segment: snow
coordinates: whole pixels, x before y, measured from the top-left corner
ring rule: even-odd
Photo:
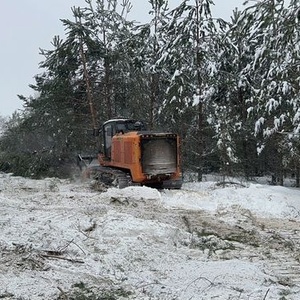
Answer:
[[[198,210],[203,209],[215,213],[221,210],[230,210],[232,207],[250,210],[253,213],[260,217],[268,216],[270,218],[297,218],[300,211],[300,191],[291,189],[289,190],[283,187],[278,186],[272,187],[272,193],[269,186],[256,184],[251,184],[246,188],[227,187],[225,191],[222,189],[214,189],[214,183],[209,182],[204,184],[202,183],[185,184],[184,188],[178,192],[170,191],[165,192],[172,194],[164,198],[165,205],[175,208],[192,209]]]
[[[282,92],[285,96],[286,93],[287,95],[290,90],[290,85],[287,81],[283,81],[282,86]]]
[[[179,74],[181,74],[179,70],[175,70],[175,71],[171,80],[174,81],[177,79],[175,78],[181,75]]]
[[[265,51],[267,50],[265,46],[261,46],[261,47],[256,49],[254,57],[253,67],[253,71],[256,65],[257,65],[258,61],[261,57],[263,57]]]
[[[298,250],[300,245],[299,225],[300,219],[300,190],[292,187],[272,186],[255,182],[234,181],[224,185],[220,184],[220,178],[206,177],[204,182],[186,182],[181,190],[159,190],[137,186],[120,189],[113,188],[101,193],[91,189],[89,183],[49,178],[42,180],[34,180],[1,173],[0,178],[0,283],[0,299],[76,299],[80,293],[91,294],[112,299],[281,299],[300,299],[300,275]]]
[[[266,120],[262,117],[260,117],[255,123],[255,134],[258,134],[260,132],[261,128],[265,121]]]
[[[270,98],[266,104],[266,108],[269,114],[279,106],[279,102],[274,99],[275,98]]]
[[[297,111],[294,116],[293,120],[293,124],[295,124],[300,121],[300,108],[298,108]]]

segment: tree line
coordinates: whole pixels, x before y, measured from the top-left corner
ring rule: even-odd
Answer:
[[[269,175],[273,183],[283,184],[284,176],[294,176],[297,187],[300,182],[300,92],[300,40],[299,25],[300,19],[299,0],[292,0],[287,4],[282,0],[250,1],[243,11],[234,10],[229,21],[214,17],[211,11],[213,0],[183,0],[179,6],[170,11],[167,0],[149,0],[151,7],[151,20],[141,25],[128,19],[132,5],[130,0],[85,0],[85,7],[72,7],[73,20],[63,19],[62,24],[65,30],[65,39],[55,36],[50,50],[40,49],[43,61],[39,64],[43,72],[35,76],[35,83],[30,85],[35,96],[18,95],[24,104],[23,112],[15,113],[6,123],[6,128],[0,139],[0,169],[24,176],[68,176],[77,153],[94,153],[99,150],[101,142],[90,133],[98,130],[103,122],[114,117],[124,117],[144,120],[151,129],[177,132],[181,136],[183,170],[197,172],[199,181],[206,172],[219,172],[230,175],[237,174],[250,178],[254,176]]]

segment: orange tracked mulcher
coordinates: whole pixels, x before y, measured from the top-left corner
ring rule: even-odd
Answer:
[[[98,179],[116,186],[123,187],[134,184],[146,185],[161,188],[181,188],[182,182],[182,177],[180,167],[180,142],[178,134],[148,131],[142,122],[130,119],[113,119],[104,123],[102,128],[103,140],[103,150],[98,156],[98,160],[100,165],[97,169],[97,177]]]

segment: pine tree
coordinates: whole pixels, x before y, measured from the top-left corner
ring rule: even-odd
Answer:
[[[260,2],[249,8],[249,14],[251,13],[254,17],[251,23],[252,34],[255,34],[257,41],[251,69],[253,69],[253,87],[256,92],[252,102],[251,112],[256,116],[256,120],[255,133],[261,137],[261,143],[260,147],[278,159],[269,161],[269,171],[271,171],[274,179],[279,178],[280,183],[283,184],[284,169],[290,164],[291,156],[286,154],[288,150],[294,142],[299,140],[294,136],[299,134],[299,120],[297,116],[299,107],[299,88],[297,84],[297,77],[294,66],[297,66],[297,57],[299,57],[299,47],[294,47],[299,41],[299,18],[298,13],[299,1],[292,1],[288,9],[284,7],[284,1],[280,0],[270,0]]]
[[[111,117],[119,103],[115,97],[118,84],[121,64],[119,59],[122,55],[116,52],[117,47],[122,41],[121,34],[126,34],[127,23],[117,13],[114,5],[118,1],[107,1],[107,10],[103,8],[104,1],[96,1],[97,9],[92,8],[90,0],[90,7],[85,9],[73,8],[75,22],[68,20],[62,21],[66,29],[66,39],[62,40],[58,37],[54,37],[52,45],[55,49],[49,50],[40,50],[45,59],[40,65],[45,70],[43,74],[36,76],[36,84],[31,86],[36,93],[36,97],[21,97],[25,104],[25,111],[24,120],[18,125],[24,133],[24,139],[35,140],[29,152],[33,151],[46,160],[46,153],[50,153],[59,162],[75,158],[78,152],[86,151],[97,152],[95,141],[92,136],[87,134],[88,129],[95,129],[100,127],[99,123]],[[104,41],[98,35],[104,27],[106,31],[103,35]],[[96,19],[104,14],[105,19]],[[123,21],[124,27],[119,26]],[[93,99],[97,101],[94,106]],[[91,107],[96,109],[93,113]],[[108,22],[104,25],[102,21]]]
[[[164,99],[165,91],[165,82],[162,69],[158,63],[159,57],[159,53],[163,44],[165,43],[164,36],[164,27],[167,23],[168,1],[164,0],[150,0],[151,8],[150,13],[154,16],[149,22],[135,27],[134,33],[135,33],[130,43],[131,47],[129,49],[133,58],[131,66],[133,74],[132,75],[136,77],[136,84],[132,86],[134,91],[138,91],[136,100],[137,104],[142,111],[141,116],[145,119],[149,126],[149,129],[155,129],[160,126],[159,109]],[[133,101],[133,108],[135,106]]]
[[[257,167],[255,163],[256,157],[255,140],[253,130],[253,120],[248,114],[253,93],[253,76],[250,66],[253,58],[255,37],[249,34],[250,24],[248,17],[251,18],[251,16],[235,9],[230,23],[220,23],[219,33],[214,44],[216,48],[214,52],[216,60],[213,87],[214,85],[214,97],[210,111],[212,123],[215,129],[215,137],[221,160],[222,168],[231,169],[232,173],[239,171],[247,177],[255,174]]]
[[[216,33],[216,29],[211,14],[210,9],[211,1],[205,1],[195,0],[193,4],[189,5],[188,1],[184,1],[170,13],[171,19],[166,32],[167,39],[164,47],[162,48],[160,61],[164,66],[169,77],[168,92],[162,108],[162,112],[165,116],[165,120],[173,123],[172,128],[179,132],[181,136],[186,138],[183,142],[183,156],[186,160],[186,165],[192,164],[188,162],[193,160],[193,164],[198,173],[198,180],[201,180],[206,152],[210,152],[208,148],[209,141],[206,129],[207,123],[207,106],[210,100],[211,94],[210,80],[213,69],[213,64],[211,61],[211,44],[213,37]]]

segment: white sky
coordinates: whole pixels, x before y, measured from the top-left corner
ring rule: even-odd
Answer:
[[[16,110],[22,108],[22,103],[16,95],[20,94],[27,97],[33,94],[34,91],[27,86],[35,83],[33,76],[41,72],[38,67],[39,62],[43,61],[43,56],[39,55],[39,48],[46,49],[51,49],[51,41],[55,35],[59,35],[63,38],[63,27],[60,19],[72,19],[71,7],[76,6],[85,6],[85,0],[28,0],[24,1],[16,0],[1,0],[0,21],[0,101],[1,105],[0,112],[0,116],[9,116]],[[214,16],[229,19],[232,11],[235,7],[242,8],[242,4],[245,0],[214,0],[215,6],[213,9]],[[148,14],[150,7],[148,0],[131,0],[133,6],[131,19],[135,19],[139,21],[147,20]],[[169,0],[169,6],[172,8],[177,6],[181,0]]]

